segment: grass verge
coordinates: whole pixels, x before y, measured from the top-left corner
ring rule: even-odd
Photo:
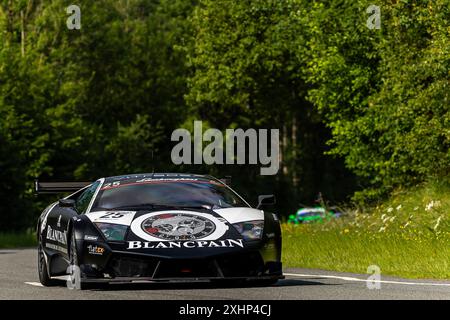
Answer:
[[[345,272],[366,273],[368,266],[373,265],[380,267],[382,274],[411,278],[450,279],[450,239],[429,238],[423,237],[419,239],[406,239],[400,234],[392,234],[377,236],[366,233],[341,233],[340,230],[312,231],[304,226],[293,226],[283,225],[283,262],[285,267],[292,267],[313,268]]]
[[[30,232],[25,232],[21,233],[0,233],[0,249],[22,248],[23,247],[32,247],[37,246],[36,236],[34,233]]]
[[[385,202],[373,208],[345,210],[345,216],[322,224],[282,225],[283,237],[283,262],[285,267],[315,268],[345,272],[366,273],[369,265],[377,265],[383,274],[411,278],[450,279],[450,186],[448,182],[439,182],[435,181],[412,189],[397,191]]]

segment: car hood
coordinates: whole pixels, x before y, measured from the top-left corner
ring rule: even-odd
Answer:
[[[173,212],[186,212],[184,213],[203,212],[211,215],[214,217],[220,217],[231,224],[248,221],[260,220],[264,220],[264,212],[258,209],[243,207],[234,207],[232,208],[225,208],[210,210],[201,210],[203,209],[195,210],[155,210],[133,211],[122,211],[118,210],[112,211],[99,211],[91,212],[85,215],[93,222],[112,223],[130,226],[135,219],[146,214],[158,212],[164,213]]]
[[[264,212],[253,208],[224,208],[213,210],[204,209],[186,210],[171,209],[159,210],[125,211],[100,211],[87,214],[88,218],[94,223],[109,223],[127,226],[128,230],[124,244],[110,244],[114,250],[125,251],[131,253],[148,253],[151,248],[151,254],[165,256],[169,255],[180,256],[201,255],[221,254],[247,248],[252,245],[246,242],[231,224],[248,221],[264,220]]]

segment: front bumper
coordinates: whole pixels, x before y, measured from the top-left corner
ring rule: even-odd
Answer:
[[[227,279],[239,280],[243,279],[264,280],[282,279],[282,266],[281,262],[275,261],[266,261],[260,251],[256,250],[246,250],[248,251],[199,258],[183,259],[162,257],[145,255],[134,255],[121,252],[112,251],[104,265],[88,264],[81,265],[82,275],[82,281],[87,282],[137,282],[141,281],[150,282],[190,282],[211,281]]]

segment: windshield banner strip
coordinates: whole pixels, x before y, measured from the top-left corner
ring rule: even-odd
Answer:
[[[220,186],[223,186],[223,184],[217,182],[212,180],[208,181],[197,180],[191,179],[186,179],[182,180],[178,179],[174,179],[172,180],[162,180],[135,182],[123,183],[125,184],[117,183],[108,183],[103,186],[101,190],[107,190],[116,188],[120,187],[137,185],[152,184],[173,183],[175,182],[180,183],[178,182],[185,183],[191,183],[208,184],[212,184]]]

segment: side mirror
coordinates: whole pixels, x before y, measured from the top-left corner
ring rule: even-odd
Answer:
[[[74,208],[75,206],[75,200],[71,199],[60,199],[59,202],[59,206],[61,207],[70,208]]]
[[[273,205],[276,203],[276,199],[274,195],[259,195],[258,198],[258,203],[257,208],[258,210],[261,206],[268,205]]]

